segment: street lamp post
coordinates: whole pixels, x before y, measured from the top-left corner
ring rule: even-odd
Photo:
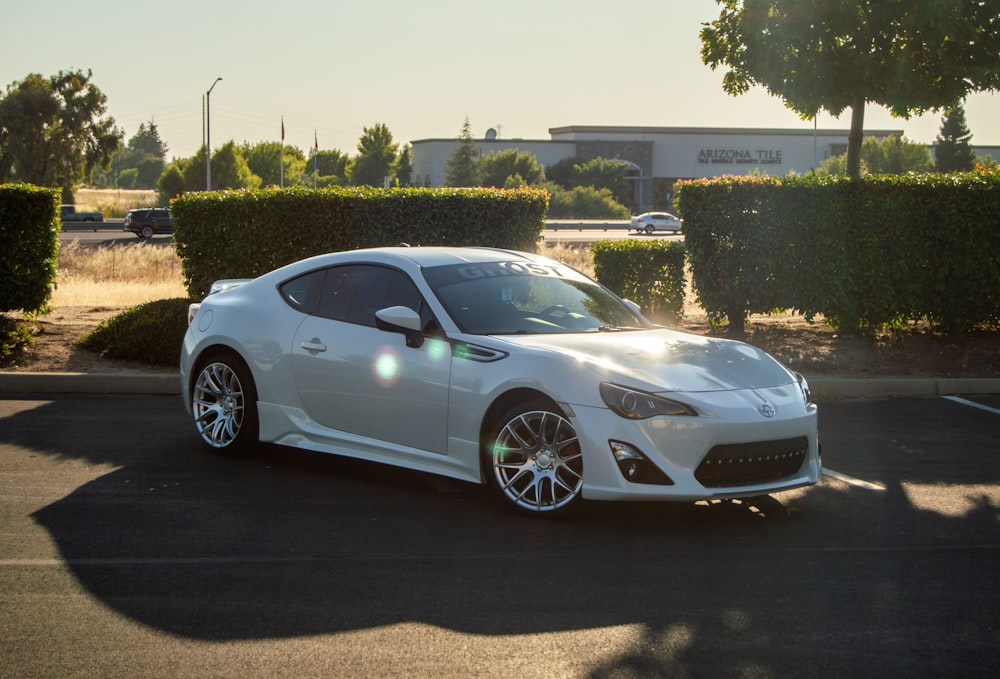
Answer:
[[[206,93],[206,117],[205,122],[206,144],[206,190],[211,191],[211,154],[210,131],[210,95],[215,86],[222,78],[218,76]]]

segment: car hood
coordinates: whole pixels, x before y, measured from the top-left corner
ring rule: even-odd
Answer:
[[[741,342],[700,336],[668,329],[653,329],[579,334],[495,336],[498,340],[537,350],[553,352],[587,365],[612,381],[630,380],[633,386],[655,392],[702,392],[775,387],[795,382],[795,375],[762,350]]]

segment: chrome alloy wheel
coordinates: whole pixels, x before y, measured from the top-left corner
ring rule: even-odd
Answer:
[[[226,448],[235,442],[241,431],[244,419],[245,401],[244,388],[236,371],[225,362],[213,362],[204,366],[199,375],[194,387],[192,399],[192,410],[197,431],[206,443],[215,448]]]
[[[547,512],[560,509],[572,503],[580,494],[583,480],[583,462],[577,434],[570,422],[560,415],[545,410],[532,410],[512,416],[500,430],[489,452],[491,467],[500,492],[519,509],[531,512]]]

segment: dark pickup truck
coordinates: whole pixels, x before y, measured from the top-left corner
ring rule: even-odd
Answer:
[[[77,212],[74,205],[60,205],[60,217],[61,221],[78,222],[104,222],[104,215],[100,212]]]

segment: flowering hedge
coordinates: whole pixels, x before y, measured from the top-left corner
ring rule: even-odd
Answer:
[[[195,299],[204,296],[214,279],[253,277],[306,257],[329,252],[407,243],[413,245],[486,246],[534,251],[543,229],[549,193],[542,190],[333,188],[316,190],[302,188],[188,193],[171,202],[176,249],[181,259],[188,293]]]

